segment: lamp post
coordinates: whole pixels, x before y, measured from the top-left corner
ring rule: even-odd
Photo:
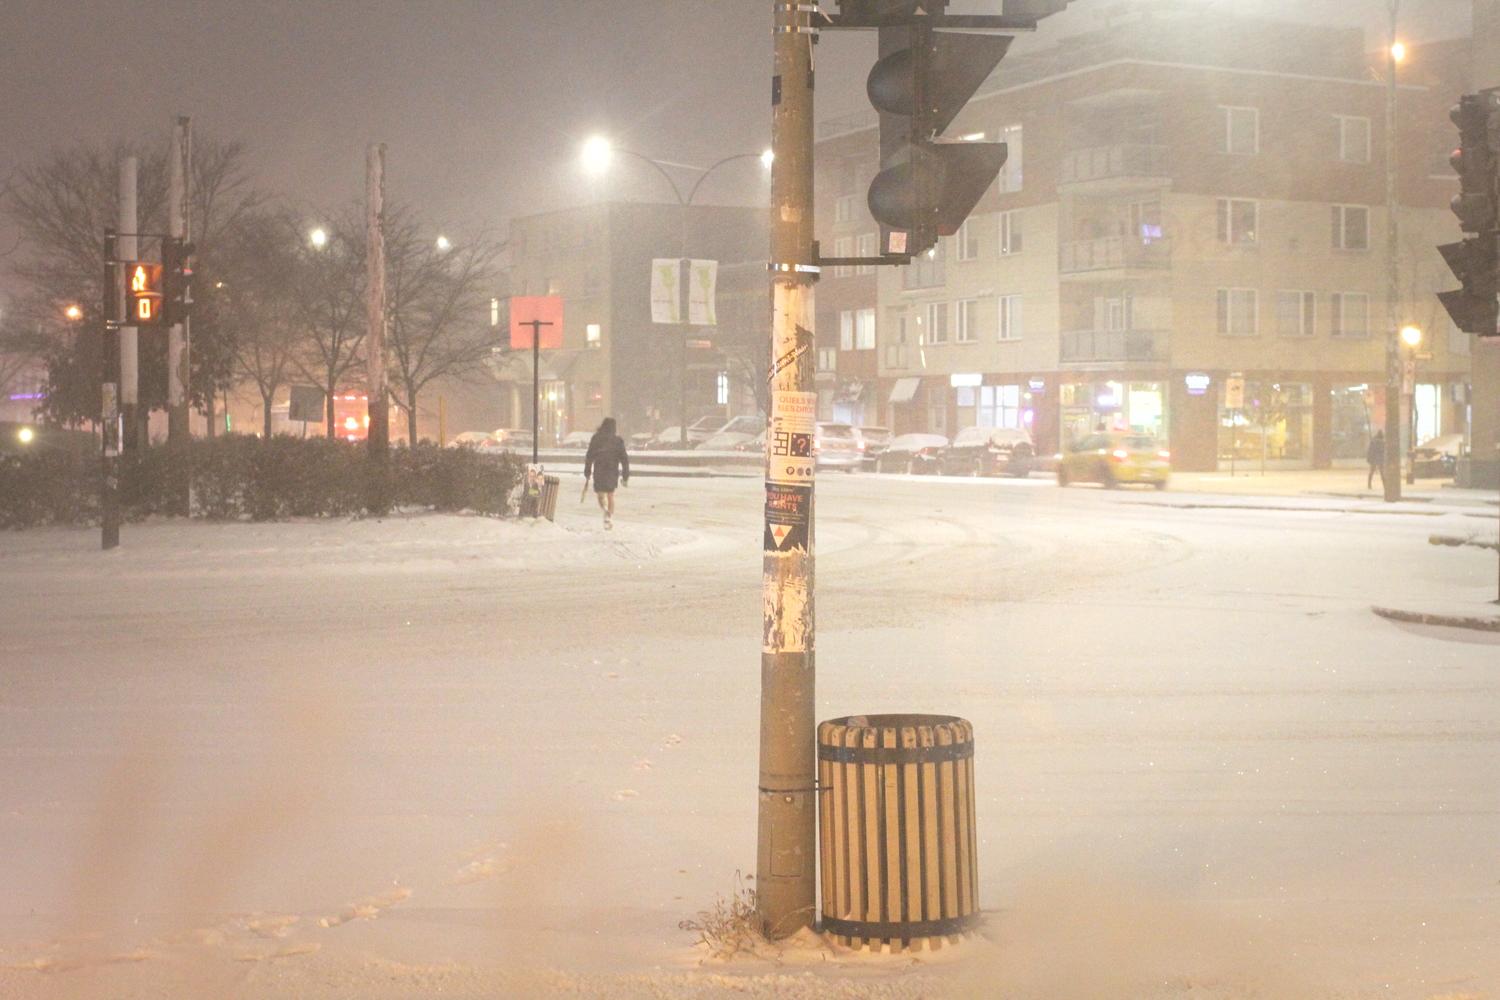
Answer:
[[[1388,0],[1389,34],[1387,52],[1387,78],[1385,116],[1385,194],[1387,223],[1386,244],[1386,303],[1387,321],[1385,414],[1384,425],[1386,452],[1382,473],[1385,502],[1398,502],[1401,498],[1400,468],[1402,456],[1398,447],[1401,426],[1399,408],[1403,379],[1403,365],[1399,313],[1399,277],[1397,251],[1398,230],[1397,215],[1397,154],[1396,133],[1397,65],[1405,52],[1396,39],[1399,0]]]
[[[687,231],[688,211],[704,182],[720,167],[735,161],[752,158],[759,159],[768,170],[772,161],[772,152],[734,154],[723,158],[706,168],[660,161],[633,150],[615,147],[604,137],[593,137],[583,146],[582,159],[585,169],[592,174],[601,175],[607,170],[614,153],[623,153],[649,164],[667,181],[679,206],[679,307],[681,319],[679,337],[679,447],[688,448],[687,393],[687,353],[690,328],[686,297],[688,293]],[[667,170],[667,166],[700,171],[700,175],[685,196],[677,183]]]
[[[1415,484],[1415,456],[1417,421],[1415,405],[1416,366],[1418,351],[1423,335],[1420,328],[1408,325],[1400,330],[1400,339],[1406,350],[1406,358],[1402,367],[1402,390],[1407,409],[1407,464],[1406,483]]]

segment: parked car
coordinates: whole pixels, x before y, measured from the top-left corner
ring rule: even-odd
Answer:
[[[529,429],[501,428],[490,434],[487,440],[478,445],[478,450],[493,451],[510,451],[518,454],[531,452],[533,441],[532,433]]]
[[[488,432],[476,431],[466,431],[455,436],[449,443],[448,447],[476,447],[490,440],[491,436]]]
[[[743,433],[753,437],[764,432],[766,428],[766,421],[763,415],[750,415],[746,414],[732,418],[719,429],[718,433]]]
[[[918,433],[901,435],[894,438],[886,449],[877,457],[876,468],[878,472],[899,473],[931,473],[936,471],[938,453],[949,444],[947,437],[935,434]]]
[[[893,437],[890,429],[884,427],[868,426],[861,426],[857,428],[865,444],[864,453],[864,462],[865,468],[873,470],[877,467],[878,456],[889,447]]]
[[[586,450],[592,438],[592,432],[580,430],[568,433],[559,444],[559,448],[571,450]]]
[[[724,417],[706,416],[698,419],[688,426],[687,437],[689,446],[693,446],[706,440],[725,428],[728,422]]]
[[[1097,482],[1110,489],[1127,482],[1150,484],[1159,490],[1166,489],[1171,470],[1170,453],[1149,436],[1127,432],[1110,432],[1089,435],[1075,442],[1061,457],[1057,471],[1057,482],[1062,487],[1074,482]]]
[[[1449,434],[1430,438],[1417,446],[1413,451],[1412,459],[1414,476],[1420,478],[1449,478],[1455,475],[1457,461],[1461,454],[1464,440],[1462,434]]]
[[[969,427],[960,430],[950,444],[938,456],[939,469],[942,475],[988,476],[997,475],[1024,477],[1030,473],[1034,451],[1029,435],[1023,430],[1011,428]]]
[[[813,448],[817,468],[841,468],[849,473],[862,466],[864,450],[863,442],[854,426],[846,423],[826,423],[820,422],[816,424]]]
[[[696,450],[709,451],[733,451],[742,443],[753,440],[753,435],[746,433],[722,431],[695,446]]]
[[[680,426],[675,425],[664,429],[651,437],[645,446],[649,450],[656,450],[680,448],[682,436]]]
[[[628,443],[631,451],[639,451],[649,449],[654,438],[655,434],[651,432],[638,432],[630,435]]]
[[[766,431],[762,430],[758,435],[735,446],[734,450],[740,452],[759,452],[763,454],[766,449]]]

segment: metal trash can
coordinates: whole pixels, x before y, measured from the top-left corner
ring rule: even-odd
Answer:
[[[560,489],[560,477],[545,475],[542,479],[539,502],[540,514],[550,521],[555,521],[556,508]]]
[[[818,727],[822,929],[847,946],[920,950],[924,939],[931,950],[968,934],[980,923],[977,883],[972,725],[966,720],[949,716],[896,714],[847,717],[823,722]]]

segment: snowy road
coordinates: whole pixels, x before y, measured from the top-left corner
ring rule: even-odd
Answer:
[[[165,996],[393,996],[508,995],[516,967],[557,969],[521,992],[705,996],[722,986],[689,975],[688,936],[675,927],[753,867],[759,615],[759,483],[750,479],[636,480],[622,495],[616,531],[606,535],[566,484],[557,527],[440,516],[347,524],[127,527],[122,550],[100,555],[92,532],[0,534],[0,996],[133,996],[150,983]],[[1180,496],[1007,482],[825,475],[819,482],[819,717],[893,710],[963,714],[977,729],[982,898],[1005,940],[976,960],[984,977],[862,968],[833,972],[878,995],[1099,994],[1131,982],[1320,996],[1478,996],[1500,990],[1500,655],[1490,636],[1400,626],[1371,615],[1369,606],[1489,597],[1495,554],[1427,545],[1428,534],[1493,531],[1493,509],[1280,502],[1174,507]],[[767,995],[820,995],[749,968],[737,988]]]

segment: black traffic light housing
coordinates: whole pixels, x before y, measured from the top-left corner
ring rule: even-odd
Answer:
[[[1500,323],[1500,276],[1496,276],[1500,265],[1500,213],[1496,213],[1500,197],[1500,96],[1494,89],[1463,96],[1450,112],[1450,117],[1460,132],[1460,146],[1449,159],[1460,178],[1461,190],[1450,203],[1463,231],[1475,236],[1437,248],[1463,287],[1437,294],[1458,329],[1484,337],[1495,337]]]
[[[169,326],[178,324],[192,315],[193,295],[193,257],[195,253],[195,245],[180,238],[168,237],[162,240],[164,308],[165,322]]]

